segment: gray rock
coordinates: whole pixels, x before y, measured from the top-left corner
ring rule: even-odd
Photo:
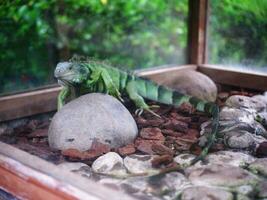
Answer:
[[[195,187],[190,187],[184,190],[181,195],[181,200],[230,200],[234,199],[232,193],[225,191],[221,189],[216,188],[212,188],[203,186],[193,186]]]
[[[87,165],[83,163],[77,162],[64,162],[57,165],[57,166],[62,169],[67,170],[88,178],[91,177],[91,168]]]
[[[80,97],[68,103],[59,111],[55,114],[50,125],[48,135],[49,144],[53,148],[62,150],[70,148],[74,148],[83,151],[90,149],[93,141],[96,140],[102,143],[108,144],[112,147],[120,147],[130,143],[136,138],[138,132],[136,124],[133,118],[127,109],[115,98],[108,95],[97,93],[92,93]]]
[[[258,182],[258,178],[254,175],[243,169],[238,167],[232,166],[226,164],[222,165],[214,164],[210,164],[212,165],[201,166],[203,167],[187,169],[186,172],[187,176],[192,183],[196,185],[209,186],[218,186],[231,187],[235,187],[243,185],[253,185],[257,183]]]
[[[233,95],[228,98],[225,103],[226,106],[232,107],[240,109],[245,109],[251,111],[255,110],[257,112],[262,111],[266,109],[266,104],[260,100],[258,99],[245,96],[237,95]]]
[[[259,194],[258,192],[258,197],[261,198],[267,198],[267,181],[265,180],[263,181],[261,181],[258,186]]]
[[[247,154],[241,152],[225,151],[219,151],[217,152],[208,154],[206,158],[207,163],[212,164],[218,164],[223,165],[226,163],[229,165],[236,166],[236,167],[251,163],[256,160],[255,159],[254,157]]]
[[[256,146],[256,142],[255,142],[253,137],[249,132],[240,130],[238,132],[232,131],[225,134],[224,139],[226,145],[231,148],[236,149],[249,149],[247,148],[254,149]]]
[[[264,95],[256,95],[251,98],[254,99],[255,99],[264,103],[265,103],[266,106],[267,104],[267,95],[266,96]],[[267,94],[267,93],[266,91],[265,94]]]
[[[150,173],[155,171],[152,166],[152,164],[151,162],[153,158],[153,156],[149,155],[140,155],[135,154],[128,156],[124,158],[124,165],[128,171],[129,173],[136,174]]]
[[[249,169],[255,173],[261,174],[262,175],[267,176],[267,158],[260,158],[258,159],[249,165]]]
[[[165,199],[175,199],[176,195],[177,197],[179,193],[186,188],[192,185],[186,177],[182,174],[178,172],[170,172],[172,173],[168,173],[163,176],[155,177],[151,177],[149,180],[150,189],[150,193],[151,193],[157,196],[161,196]]]
[[[176,90],[181,92],[182,93],[197,97],[204,100],[213,102],[216,100],[217,94],[217,88],[214,82],[207,76],[199,72],[193,71],[194,70],[190,71],[185,70],[187,71],[182,71],[178,74],[172,74],[168,75],[168,79],[164,78],[159,81],[159,84],[165,85]]]
[[[131,177],[126,179],[121,182],[120,187],[126,192],[131,194],[138,193],[144,193],[148,192],[149,188],[148,179],[147,177]]]
[[[99,173],[103,174],[119,176],[124,176],[127,174],[123,164],[123,160],[117,153],[113,152],[111,152],[104,154],[105,155],[99,157],[94,161],[92,165],[92,169],[95,173]]]
[[[180,165],[183,166],[189,166],[190,163],[196,156],[192,154],[187,153],[184,153],[180,154],[175,157],[174,156],[174,161]]]

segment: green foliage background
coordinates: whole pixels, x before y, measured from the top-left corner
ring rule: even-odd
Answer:
[[[209,63],[218,64],[222,64],[230,66],[240,66],[257,70],[260,68],[267,72],[267,0],[210,0],[211,13],[209,19],[209,36],[208,49]]]
[[[99,59],[106,59],[114,65],[125,69],[144,68],[169,63],[176,63],[180,64],[186,62],[187,26],[187,15],[188,11],[187,0],[120,0],[116,1],[110,0],[30,0],[26,1],[16,0],[9,0],[1,4],[0,11],[0,49],[1,53],[0,62],[1,69],[0,74],[0,92],[29,88],[53,82],[53,71],[56,65],[59,60],[67,60],[74,54],[82,55],[92,57]]]
[[[187,34],[188,0],[44,0],[1,0],[0,6],[0,93],[33,88],[54,82],[53,71],[57,63],[61,60],[68,60],[74,54],[109,60],[114,65],[127,70],[149,67],[166,64],[183,64],[187,62]],[[208,48],[209,62],[216,64],[239,64],[253,66],[266,67],[267,55],[267,0],[210,0],[209,35]]]

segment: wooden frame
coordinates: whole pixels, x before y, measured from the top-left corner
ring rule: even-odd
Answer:
[[[110,189],[67,171],[60,169],[54,165],[11,146],[0,142],[0,188],[5,190],[20,198],[27,199],[85,199],[100,200],[109,199],[114,200],[118,198],[128,200],[134,199],[126,194],[116,191]],[[260,90],[263,91],[267,90],[267,75],[262,73],[239,71],[232,69],[221,68],[217,66],[205,65],[206,59],[206,35],[208,11],[208,0],[189,0],[189,40],[188,44],[189,54],[188,61],[194,65],[176,66],[145,70],[137,72],[138,75],[157,81],[167,78],[170,73],[174,76],[182,70],[197,70],[211,77],[215,82],[235,86]],[[56,98],[61,88],[59,86],[50,88],[1,97],[0,98],[0,122],[6,121],[42,113],[56,111]]]
[[[188,44],[188,59],[190,64],[204,64],[206,61],[207,56],[206,55],[206,46],[207,26],[209,7],[209,0],[189,0],[189,24],[188,39],[189,37]]]

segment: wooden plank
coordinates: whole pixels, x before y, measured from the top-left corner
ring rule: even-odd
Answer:
[[[215,65],[199,65],[197,69],[199,71],[207,75],[216,82],[222,84],[239,87],[257,90],[262,91],[266,91],[267,89],[267,75],[266,73],[247,71],[238,69],[222,67]]]
[[[206,54],[207,30],[208,8],[208,4],[209,6],[208,0],[189,0],[189,20],[188,43],[189,63],[192,64],[202,64],[206,62]]]
[[[57,167],[57,166],[53,164],[18,149],[7,144],[0,142],[0,187],[13,195],[23,199],[57,199],[64,199],[68,200],[77,199],[103,200],[107,199],[112,200],[117,200],[118,198],[128,200],[133,200],[135,199],[121,192],[110,189],[81,176]]]
[[[52,88],[34,91],[19,94],[1,97],[0,100],[0,122],[3,121],[9,120],[32,115],[42,113],[53,111],[56,109],[56,99],[59,92],[61,88],[59,87],[56,87]]]

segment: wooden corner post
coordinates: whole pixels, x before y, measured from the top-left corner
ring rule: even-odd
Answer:
[[[210,0],[189,0],[189,21],[188,42],[188,58],[189,64],[204,64],[206,61],[206,48],[207,36],[206,38],[207,32],[208,7],[209,1]]]

